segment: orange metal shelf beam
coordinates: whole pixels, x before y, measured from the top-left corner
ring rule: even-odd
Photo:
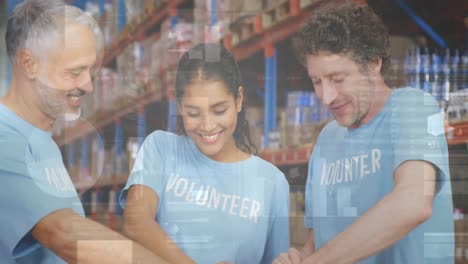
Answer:
[[[313,151],[314,145],[308,145],[295,149],[270,150],[263,151],[259,156],[265,160],[277,166],[300,165],[307,165],[310,157]]]
[[[450,145],[464,144],[468,144],[468,122],[463,122],[459,123],[451,124],[449,126],[450,129],[447,131],[446,135],[447,139],[447,143]]]

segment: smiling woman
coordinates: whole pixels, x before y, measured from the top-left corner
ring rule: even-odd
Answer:
[[[257,151],[251,142],[243,105],[244,101],[243,96],[244,92],[241,83],[241,75],[237,64],[234,58],[224,47],[214,44],[200,44],[183,55],[179,63],[176,81],[176,95],[179,100],[179,128],[181,133],[189,135],[195,142],[202,152],[216,160],[230,157],[224,153],[240,150],[244,152],[251,153]]]
[[[244,95],[239,68],[233,57],[226,49],[216,44],[200,44],[184,54],[179,63],[176,79],[176,93],[178,101],[180,135],[157,131],[148,136],[140,150],[128,181],[120,199],[124,212],[124,231],[132,238],[172,263],[216,263],[224,261],[231,263],[271,263],[278,254],[289,247],[289,186],[282,172],[271,164],[251,154],[252,147],[250,143],[243,107]]]

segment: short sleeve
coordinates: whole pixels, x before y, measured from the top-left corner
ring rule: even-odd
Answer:
[[[162,131],[155,131],[146,138],[139,151],[130,175],[125,187],[122,192],[119,200],[122,208],[125,208],[128,191],[133,185],[143,185],[150,188],[160,195],[164,187],[165,172],[165,158],[168,153],[167,145],[167,140],[169,140],[169,135]]]
[[[40,170],[32,171],[29,167],[31,164],[30,146],[26,140],[18,139],[18,135],[8,136],[3,135],[0,139],[0,143],[3,147],[0,151],[0,176],[4,187],[0,193],[0,206],[1,210],[0,219],[0,243],[7,248],[13,258],[19,258],[28,254],[40,246],[38,241],[34,239],[31,233],[34,226],[43,218],[49,214],[60,209],[71,208],[78,203],[80,203],[75,190],[69,190],[71,181],[63,166],[63,163],[56,163],[59,169],[50,167]],[[65,190],[68,194],[65,196],[56,196],[60,193],[64,193]],[[62,180],[68,180],[70,183],[63,183]]]
[[[440,182],[449,182],[448,152],[444,124],[444,115],[438,104],[432,96],[414,89],[406,89],[396,100],[392,101],[392,119],[391,127],[392,143],[394,154],[394,161],[393,168],[394,172],[403,162],[410,160],[423,160],[435,165],[437,172],[437,180]],[[437,188],[440,189],[440,183]]]
[[[271,225],[269,234],[266,243],[263,257],[261,263],[264,264],[269,264],[281,254],[289,249],[290,245],[289,222],[289,208],[290,204],[289,193],[289,185],[284,175],[281,174],[275,185],[275,190],[273,193],[274,197],[274,201],[272,205],[273,211],[274,212],[271,218]]]

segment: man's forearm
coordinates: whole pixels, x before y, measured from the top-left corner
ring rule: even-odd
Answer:
[[[150,251],[128,239],[122,238],[122,240],[79,240],[77,243],[77,263],[98,263],[102,264],[125,263],[139,263],[143,264],[160,263],[166,263],[161,259],[152,254]]]
[[[44,246],[69,263],[167,263],[148,250],[119,234],[105,227],[100,224],[80,216],[68,209],[63,209],[50,214],[33,229],[33,236]]]
[[[429,217],[420,211],[420,209],[407,202],[413,198],[411,193],[396,193],[394,192],[385,197],[348,228],[315,253],[308,257],[304,262],[312,264],[320,263],[354,263],[373,255],[390,246],[403,237]]]
[[[77,255],[78,263],[139,263],[143,264],[148,263],[168,263],[152,253],[147,249],[142,246],[111,230],[97,223],[87,219],[86,220],[75,224],[74,229],[77,235]]]

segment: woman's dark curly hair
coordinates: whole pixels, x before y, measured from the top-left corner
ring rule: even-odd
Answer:
[[[178,64],[176,79],[175,83],[176,97],[181,98],[184,96],[185,88],[195,80],[212,81],[221,81],[225,84],[236,100],[237,100],[239,92],[239,88],[242,82],[239,67],[233,56],[221,45],[212,43],[206,44],[201,43],[197,45],[185,53],[181,58]],[[251,141],[248,122],[246,119],[244,104],[241,111],[238,114],[237,124],[233,136],[237,147],[244,151],[252,154],[256,154],[257,150]],[[178,129],[181,134],[186,134],[181,115],[178,115],[177,122]]]
[[[320,51],[326,51],[337,54],[340,53],[349,54],[353,60],[366,70],[370,62],[374,62],[378,58],[382,58],[382,74],[388,68],[390,54],[389,41],[389,33],[381,19],[372,10],[369,6],[365,6],[355,3],[348,2],[339,6],[328,5],[315,12],[302,26],[295,40],[295,46],[298,57],[305,66],[305,55],[317,54]]]

